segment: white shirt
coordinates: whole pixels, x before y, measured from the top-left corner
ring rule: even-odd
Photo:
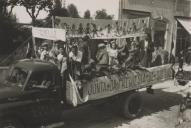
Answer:
[[[62,73],[67,69],[67,57],[65,57],[61,54],[60,53],[57,57],[58,61],[61,62],[61,68],[60,66],[61,70],[61,74]]]
[[[118,51],[119,50],[110,48],[107,50],[110,57],[112,57],[117,58],[118,54]]]
[[[48,51],[44,50],[43,50],[40,56],[41,61],[42,60],[45,60],[45,56],[48,55]]]
[[[78,51],[77,55],[74,55],[73,52],[70,52],[69,54],[69,58],[70,58],[75,61],[80,62],[82,61],[82,55],[83,55],[81,51]]]
[[[148,47],[148,41],[146,39],[144,42],[144,48],[147,49]]]

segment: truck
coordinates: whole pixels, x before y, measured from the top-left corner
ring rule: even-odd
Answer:
[[[172,79],[174,71],[171,64],[168,64],[154,67],[146,68],[124,69],[120,68],[114,70],[110,67],[108,74],[96,75],[96,72],[93,77],[83,80],[73,78],[71,74],[67,74],[67,78],[62,76],[57,65],[51,62],[39,60],[40,59],[21,59],[11,66],[6,80],[0,83],[0,128],[24,128],[29,126],[33,127],[40,124],[45,124],[62,120],[63,116],[62,113],[69,110],[76,110],[81,107],[85,107],[87,105],[101,105],[110,102],[115,105],[115,109],[124,117],[130,119],[134,119],[140,115],[142,108],[142,102],[139,89],[146,88],[148,93],[152,93],[152,85],[168,80]],[[51,40],[63,40],[62,44],[68,45],[66,39],[66,33],[63,29],[41,28],[37,28],[33,27],[32,29],[33,37],[41,38]],[[92,49],[89,50],[92,52],[96,52],[95,50],[99,42],[103,42],[107,39],[121,39],[141,37],[146,36],[142,33],[125,35],[121,37],[114,35],[100,37],[96,37],[91,45]],[[37,51],[36,46],[37,46],[35,40],[33,39],[33,51]],[[111,22],[115,24],[117,22],[113,21]],[[72,22],[73,20],[67,20]],[[86,79],[86,76],[82,77]],[[19,52],[17,53],[24,54]]]
[[[11,127],[16,128],[21,128],[43,124],[61,120],[62,118],[62,112],[69,110],[78,109],[79,107],[83,107],[90,104],[100,104],[105,102],[116,101],[111,103],[115,103],[116,107],[115,109],[119,111],[124,117],[131,119],[136,118],[140,114],[142,107],[142,102],[141,97],[138,90],[142,88],[150,88],[154,84],[164,81],[172,79],[173,75],[173,70],[170,64],[144,69],[130,70],[125,74],[112,74],[109,76],[104,76],[96,77],[84,83],[80,83],[81,86],[74,86],[74,83],[78,83],[77,81],[69,80],[67,82],[63,82],[60,71],[56,65],[50,62],[43,61],[36,59],[24,59],[18,61],[10,67],[9,74],[5,81],[0,84],[0,127],[3,128]]]

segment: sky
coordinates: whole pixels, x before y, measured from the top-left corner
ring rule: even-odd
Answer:
[[[106,9],[107,13],[111,15],[114,15],[114,19],[117,19],[118,17],[119,4],[119,0],[66,0],[66,6],[72,3],[75,5],[76,5],[77,8],[81,17],[83,17],[84,13],[87,9],[90,10],[91,14],[91,16],[94,16],[96,11],[97,10]],[[18,22],[23,23],[27,23],[31,22],[31,19],[27,13],[25,9],[26,8],[20,7],[15,7],[13,10],[13,12],[16,16],[18,20]],[[39,14],[38,19],[42,19],[46,17],[47,15],[47,13],[43,11]]]

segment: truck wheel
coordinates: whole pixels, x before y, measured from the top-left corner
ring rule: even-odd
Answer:
[[[24,128],[24,126],[18,121],[11,119],[5,119],[7,120],[0,121],[0,128]]]
[[[177,83],[182,86],[185,86],[188,82],[187,81],[177,80]]]
[[[132,93],[124,97],[122,101],[121,110],[123,116],[128,119],[133,119],[139,116],[139,115],[142,110],[142,100],[140,94],[136,92],[132,92]]]

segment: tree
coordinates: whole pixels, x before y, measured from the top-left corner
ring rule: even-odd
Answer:
[[[55,16],[68,17],[70,16],[66,8],[57,8],[53,9],[50,13],[50,16]]]
[[[16,16],[14,15],[9,11],[7,11],[7,7],[9,6],[7,3],[3,5],[1,4],[0,5],[0,37],[0,55],[5,54],[9,54],[11,52],[22,43],[21,38],[24,39],[27,32],[23,32],[23,29],[19,26],[21,25],[17,24]],[[0,1],[0,3],[2,3],[2,1]]]
[[[71,17],[75,18],[79,18],[80,17],[76,6],[73,4],[69,4],[71,5],[68,5],[67,9],[70,16]]]
[[[62,8],[62,5],[61,0],[54,0],[54,8]]]
[[[96,12],[95,19],[113,19],[114,16],[112,15],[108,15],[105,9],[101,9],[103,10],[97,10]]]
[[[62,4],[60,0],[54,0],[55,4],[54,5],[53,10],[50,11],[50,16],[49,14],[50,18],[52,16],[58,16],[65,17],[69,17],[69,13],[67,9],[63,7],[62,8]]]
[[[31,18],[32,20],[32,24],[35,25],[35,22],[40,12],[40,11],[44,10],[46,11],[50,11],[52,8],[53,3],[52,0],[17,0],[17,3],[16,1],[15,5],[20,6],[26,7],[25,8],[27,12]]]
[[[18,0],[0,0],[0,9],[1,15],[7,16],[11,16],[13,8],[14,8]],[[10,9],[9,10],[6,8],[10,7]]]
[[[84,18],[86,19],[90,19],[91,17],[91,15],[90,10],[86,10],[84,13]]]

